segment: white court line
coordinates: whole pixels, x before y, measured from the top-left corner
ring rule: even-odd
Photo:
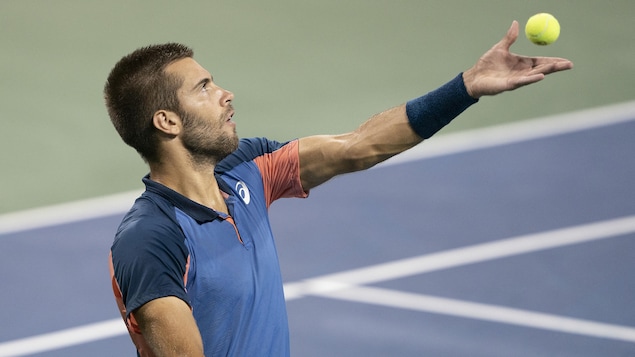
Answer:
[[[487,321],[581,335],[618,340],[635,343],[635,327],[623,326],[537,312],[499,306],[458,300],[404,292],[372,287],[351,286],[346,288],[321,294],[317,294],[327,298],[419,311]]]
[[[23,356],[71,346],[100,340],[121,335],[127,333],[125,326],[122,319],[118,318],[105,321],[67,329],[45,334],[2,343],[0,345],[0,356],[5,357],[12,357]]]
[[[625,217],[544,232],[526,235],[429,254],[327,275],[285,285],[285,294],[288,300],[298,298],[305,294],[323,293],[325,288],[323,282],[328,282],[327,287],[333,284],[352,285],[362,285],[397,279],[409,276],[496,259],[548,249],[635,233],[635,215]],[[333,285],[336,290],[338,285]]]
[[[486,148],[601,127],[635,120],[635,100],[613,105],[495,126],[436,136],[429,140],[376,166],[377,168],[395,164]],[[140,192],[133,191],[113,195],[0,215],[0,235],[78,221],[126,212]]]
[[[355,285],[375,283],[470,264],[548,249],[635,233],[635,216],[621,218],[528,235],[431,254],[419,256],[318,277],[284,285],[286,301],[290,301],[311,295],[341,299],[347,298],[360,300],[360,289],[370,289]],[[374,299],[371,303],[404,308],[415,308],[420,310],[447,314],[458,306],[463,307],[453,315],[474,318],[479,318],[476,312],[477,308],[486,306],[497,314],[495,318],[481,318],[487,320],[520,325],[519,318],[532,317],[525,322],[524,326],[555,330],[560,323],[566,323],[558,331],[617,339],[632,338],[632,332],[627,327],[611,325],[532,312],[424,296],[397,292],[390,292],[389,300],[381,303],[381,294],[367,299]],[[126,333],[122,319],[117,318],[98,323],[12,341],[0,343],[0,357],[22,356],[41,351],[68,347],[92,341],[118,336]],[[398,305],[402,299],[406,299],[403,306]],[[384,295],[389,293],[383,290]]]
[[[90,199],[66,203],[0,215],[0,235],[14,233],[32,229],[42,228],[55,225],[77,222],[122,213],[128,210],[133,204],[135,199],[140,195],[141,191],[132,191],[128,192]]]
[[[379,167],[470,151],[554,136],[617,124],[635,120],[635,101],[618,104],[534,119],[504,124],[443,135],[435,136],[427,141],[376,166]]]

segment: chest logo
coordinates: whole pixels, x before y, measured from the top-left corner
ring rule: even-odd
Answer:
[[[238,181],[235,186],[236,191],[245,204],[249,204],[250,202],[250,192],[246,184],[242,181]]]

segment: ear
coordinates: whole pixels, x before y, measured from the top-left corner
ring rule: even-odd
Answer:
[[[171,111],[164,110],[160,110],[155,112],[153,116],[153,125],[159,130],[164,133],[171,135],[177,135],[180,133],[182,126],[182,122],[180,117],[175,113]]]

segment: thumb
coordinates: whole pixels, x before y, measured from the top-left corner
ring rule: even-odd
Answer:
[[[519,23],[515,20],[514,20],[506,35],[505,36],[499,43],[505,50],[509,50],[512,45],[514,44],[518,37],[519,33]]]

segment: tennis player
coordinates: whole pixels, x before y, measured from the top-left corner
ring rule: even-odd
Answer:
[[[262,138],[238,139],[234,120],[233,93],[218,86],[209,72],[193,59],[193,51],[186,46],[172,43],[141,48],[122,58],[111,71],[104,89],[109,116],[124,142],[137,150],[149,166],[150,173],[142,179],[147,188],[121,222],[110,252],[112,287],[122,315],[139,356],[289,356],[289,335],[282,280],[267,211],[272,202],[283,197],[306,197],[311,189],[340,174],[366,169],[420,143],[431,136],[483,96],[497,94],[540,81],[548,74],[572,68],[572,62],[562,58],[517,56],[508,51],[519,35],[518,23],[514,21],[504,38],[483,55],[475,65],[429,93],[373,116],[351,133],[311,136],[283,143]]]

